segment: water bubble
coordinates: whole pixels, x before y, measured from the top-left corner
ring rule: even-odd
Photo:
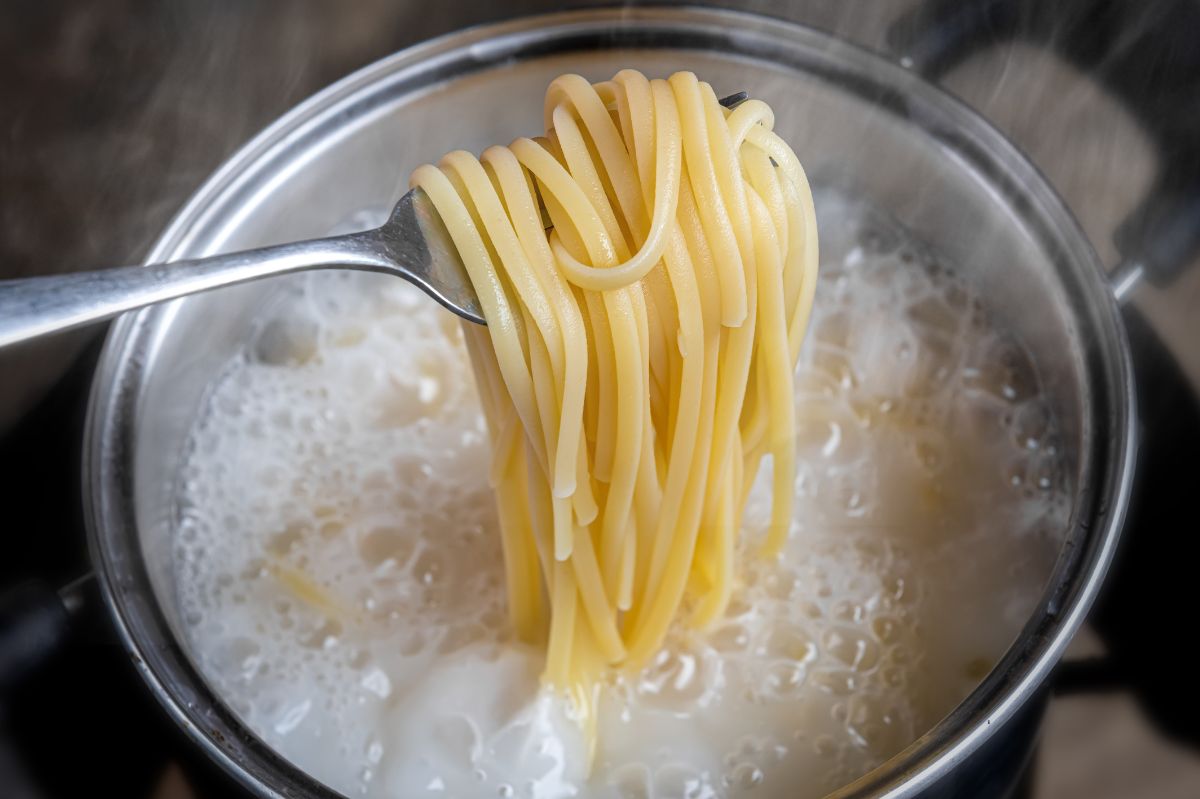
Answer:
[[[758,767],[752,764],[746,763],[738,766],[734,769],[731,775],[732,781],[732,787],[734,787],[746,790],[754,788],[762,784],[765,778],[764,772]]]
[[[648,767],[642,763],[632,763],[620,767],[614,771],[609,781],[614,788],[619,799],[652,799],[651,783],[652,776]]]
[[[709,635],[708,642],[716,649],[723,652],[735,652],[744,650],[750,645],[750,632],[742,625],[735,623],[730,623],[722,626]]]
[[[835,669],[822,669],[813,672],[812,677],[813,682],[823,691],[834,696],[847,696],[853,693],[857,685],[857,679],[853,672]]]
[[[767,640],[763,653],[768,657],[803,662],[808,662],[816,657],[816,648],[808,634],[802,629],[793,625],[785,624],[772,630]]]
[[[891,643],[899,638],[900,628],[900,624],[896,619],[886,616],[880,616],[873,619],[871,623],[871,628],[877,639],[882,643]]]
[[[827,629],[822,636],[822,648],[851,669],[862,672],[869,671],[878,663],[880,654],[878,644],[855,629],[847,627]]]
[[[799,663],[792,661],[784,661],[775,663],[768,667],[763,684],[763,693],[768,698],[777,700],[795,698],[802,692],[806,675],[806,668]]]

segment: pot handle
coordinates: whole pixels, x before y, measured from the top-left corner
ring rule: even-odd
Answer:
[[[20,583],[0,593],[0,711],[4,710],[4,699],[62,650],[71,639],[75,620],[87,603],[87,589],[93,577],[90,572],[57,591],[47,583],[37,580]],[[8,792],[4,795],[26,799],[41,799],[46,796],[25,765],[14,735],[0,727],[0,785]]]
[[[1027,40],[1052,49],[1109,90],[1128,109],[1154,141],[1159,157],[1158,179],[1140,205],[1117,228],[1112,237],[1122,259],[1113,274],[1113,291],[1122,302],[1144,278],[1156,286],[1165,286],[1200,256],[1200,118],[1195,98],[1200,81],[1200,48],[1195,44],[1200,27],[1200,5],[1191,0],[1162,0],[1154,3],[1071,0],[1049,3],[1038,0],[929,0],[893,23],[886,40],[903,65],[936,81],[973,52],[1004,41]]]
[[[89,574],[72,582],[59,592],[42,581],[28,581],[17,585],[0,594],[0,700],[61,650],[70,637],[73,621],[85,604],[85,589],[93,576]]]

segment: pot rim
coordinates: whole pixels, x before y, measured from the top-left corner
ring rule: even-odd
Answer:
[[[1080,455],[1093,479],[1078,487],[1070,530],[1045,594],[1020,635],[982,683],[935,727],[863,777],[835,792],[831,797],[911,797],[930,787],[989,740],[1040,688],[1082,622],[1101,585],[1116,547],[1129,503],[1136,452],[1136,404],[1130,354],[1123,323],[1098,258],[1070,211],[1033,164],[993,126],[956,98],[877,54],[798,24],[747,12],[676,6],[562,11],[470,27],[412,46],[366,66],[310,97],[274,122],[227,160],[194,194],[166,228],[147,257],[147,263],[178,257],[226,210],[252,198],[261,176],[273,172],[272,159],[315,132],[335,127],[339,111],[396,83],[448,69],[465,57],[476,59],[479,70],[526,51],[536,42],[556,42],[618,28],[638,47],[637,31],[694,30],[743,50],[753,45],[759,54],[791,48],[831,69],[866,73],[951,122],[957,144],[996,164],[1023,200],[1033,204],[1051,229],[1045,234],[1061,241],[1061,257],[1082,266],[1072,309],[1101,340],[1087,343],[1089,390],[1101,421]],[[187,734],[241,783],[260,796],[308,795],[333,798],[338,794],[307,775],[249,732],[206,684],[183,653],[158,605],[143,566],[132,506],[133,423],[125,395],[136,395],[141,363],[163,326],[155,321],[172,313],[173,305],[123,315],[110,329],[93,381],[83,447],[83,496],[89,547],[105,600],[126,651],[158,700]],[[207,248],[222,237],[209,234]],[[648,40],[641,46],[667,47]]]

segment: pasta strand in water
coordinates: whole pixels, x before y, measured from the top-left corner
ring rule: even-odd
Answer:
[[[685,71],[659,81],[627,69],[601,84],[570,74],[552,81],[545,99],[546,136],[487,149],[479,159],[460,150],[413,172],[411,185],[424,189],[443,218],[478,294],[488,329],[467,326],[466,338],[493,445],[492,483],[497,492],[512,626],[521,640],[547,642],[545,680],[571,696],[585,730],[593,728],[597,681],[606,667],[640,668],[654,655],[685,603],[691,624],[707,625],[721,616],[734,586],[741,514],[761,462],[770,459],[773,491],[771,522],[758,547],[767,555],[779,554],[791,526],[795,468],[793,373],[812,303],[817,269],[817,231],[810,187],[797,157],[773,131],[774,115],[765,103],[750,99],[731,112],[719,106],[713,88]]]

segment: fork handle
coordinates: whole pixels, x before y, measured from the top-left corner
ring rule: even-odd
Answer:
[[[360,233],[296,242],[201,258],[141,266],[128,266],[94,271],[0,281],[0,347],[103,320],[140,307],[204,291],[281,274],[328,267],[339,267],[381,272],[387,265],[380,256],[376,230]]]

